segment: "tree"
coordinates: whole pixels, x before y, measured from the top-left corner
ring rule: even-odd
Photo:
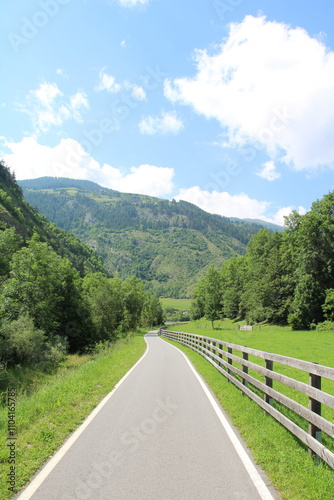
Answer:
[[[293,274],[295,282],[295,288],[289,321],[294,323],[295,327],[299,325],[299,329],[309,327],[312,322],[317,323],[323,321],[324,317],[323,305],[326,298],[326,290],[333,288],[334,284],[334,191],[312,204],[311,210],[303,216],[292,215],[287,221],[288,243],[290,247],[290,257],[293,267]]]
[[[292,269],[290,261],[284,258],[285,253],[284,240],[284,233],[280,233],[276,232],[272,233],[267,229],[263,229],[256,235],[252,239],[247,248],[246,260],[248,269],[243,292],[242,299],[246,312],[246,316],[249,321],[256,322],[268,321],[275,322],[282,322],[286,321],[294,288],[293,284]]]
[[[0,277],[8,278],[10,270],[10,263],[13,256],[15,252],[19,250],[23,243],[23,239],[16,233],[14,228],[11,228],[0,231]]]
[[[163,311],[161,303],[157,296],[153,294],[148,294],[143,307],[142,316],[143,325],[151,327],[161,325],[163,322]]]
[[[247,263],[245,257],[243,256],[230,259],[225,262],[221,269],[222,293],[222,298],[224,314],[227,317],[233,319],[243,314],[241,298],[247,273]]]
[[[69,261],[60,257],[45,243],[38,242],[38,236],[34,236],[27,246],[15,253],[11,262],[10,278],[4,283],[2,293],[2,314],[8,320],[16,320],[21,316],[29,315],[33,320],[35,327],[44,331],[49,339],[56,335],[68,338],[71,350],[79,350],[92,341],[91,332],[85,322],[87,318],[83,306],[81,294],[81,282],[78,274]]]
[[[196,286],[193,293],[194,299],[192,303],[191,302],[190,312],[191,318],[195,320],[204,317],[205,311],[205,287],[204,280],[201,280]]]
[[[83,288],[85,299],[90,315],[94,329],[94,335],[95,341],[103,341],[107,340],[111,341],[116,338],[122,325],[124,317],[124,296],[122,288],[122,282],[117,278],[107,278],[100,273],[94,273],[86,276],[83,280]]]
[[[322,306],[323,311],[326,319],[330,321],[334,321],[334,289],[332,288],[331,288],[326,290],[326,295],[325,302]]]
[[[205,299],[204,308],[205,318],[211,321],[213,330],[214,328],[214,321],[219,320],[222,316],[222,298],[221,279],[219,271],[215,268],[211,267],[208,271],[204,280],[205,292]]]
[[[124,308],[125,306],[124,320],[126,324],[127,329],[134,330],[136,329],[140,322],[141,316],[145,301],[146,296],[143,282],[139,279],[135,277],[132,277],[125,280],[122,285],[124,296]]]

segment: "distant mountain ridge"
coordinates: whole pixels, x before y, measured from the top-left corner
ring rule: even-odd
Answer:
[[[76,180],[67,178],[55,177],[51,177],[45,176],[35,179],[29,179],[20,181],[16,181],[25,189],[33,189],[35,190],[50,189],[50,185],[52,185],[52,189],[58,189],[75,187],[79,189],[90,191],[99,191],[107,189],[102,187],[98,184],[92,181],[86,180]]]
[[[261,220],[262,219],[251,219],[247,218],[241,220],[244,221],[244,222],[252,224],[258,224],[273,231],[277,231],[281,232],[284,231],[284,227],[276,224]]]
[[[272,231],[284,232],[284,227],[261,219],[254,219],[246,218],[242,219],[233,217],[228,218],[232,221],[240,221],[247,224],[255,225],[259,225]]]
[[[263,227],[258,225],[210,214],[190,203],[183,201],[169,201],[145,195],[122,193],[102,187],[90,181],[61,178],[44,177],[38,179],[19,181],[24,193],[25,199],[58,226],[71,232],[102,256],[103,261],[110,273],[117,273],[124,278],[133,275],[137,276],[145,281],[148,287],[162,296],[185,297],[190,296],[193,287],[205,273],[209,266],[219,266],[228,258],[244,254],[248,240]]]

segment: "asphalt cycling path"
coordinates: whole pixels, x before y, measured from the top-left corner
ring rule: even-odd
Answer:
[[[34,478],[30,484],[16,498],[20,500],[112,500],[271,500],[280,498],[262,472],[253,462],[248,452],[211,393],[183,353],[157,336],[156,332],[151,332],[145,336],[148,347],[145,354],[139,361]]]

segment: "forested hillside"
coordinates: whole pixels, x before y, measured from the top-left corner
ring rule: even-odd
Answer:
[[[190,296],[194,285],[204,274],[210,265],[219,266],[228,259],[245,253],[246,245],[252,236],[262,228],[256,224],[247,224],[216,215],[209,214],[194,205],[184,201],[176,202],[140,195],[123,193],[103,188],[93,182],[49,177],[34,180],[20,181],[26,200],[37,208],[50,220],[62,228],[70,231],[101,255],[104,263],[110,273],[116,273],[125,278],[134,275],[145,281],[147,287],[161,296],[186,297]]]
[[[53,223],[48,222],[48,220],[23,199],[23,193],[21,188],[15,180],[15,178],[8,168],[0,161],[0,230],[4,230],[13,227],[13,231],[22,242],[26,241],[35,233],[39,234],[40,241],[48,243],[61,257],[67,257],[82,276],[87,271],[101,271],[104,269],[101,258],[97,253],[85,245],[76,237],[66,231],[62,230]]]
[[[222,317],[245,319],[252,324],[265,321],[279,323],[288,323],[296,330],[314,328],[320,323],[319,328],[333,328],[334,324],[327,323],[321,324],[325,321],[334,322],[334,191],[319,200],[314,202],[310,211],[303,216],[294,211],[286,220],[286,229],[280,233],[264,229],[254,236],[248,246],[246,255],[231,259],[218,269],[210,268],[204,278],[197,285],[195,291],[195,299],[192,310],[193,317],[205,316],[212,321]]]
[[[0,161],[0,363],[1,367],[30,364],[46,368],[56,366],[66,353],[93,349],[96,344],[111,342],[129,331],[143,325],[150,326],[162,323],[162,309],[158,298],[145,290],[143,282],[138,278],[130,277],[125,280],[109,276],[96,253],[87,247],[74,236],[50,223],[23,200],[21,189],[7,166]]]

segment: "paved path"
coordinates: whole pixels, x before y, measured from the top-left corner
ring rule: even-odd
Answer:
[[[236,450],[222,423],[225,418],[220,411],[216,412],[201,384],[183,354],[152,332],[146,336],[149,349],[141,360],[83,430],[66,452],[62,449],[25,491],[17,497],[21,500],[91,500],[144,500],[272,500],[278,496],[270,493],[253,465],[248,463],[249,459],[239,444],[245,465]],[[47,476],[48,468],[52,468],[54,461],[58,462]]]

